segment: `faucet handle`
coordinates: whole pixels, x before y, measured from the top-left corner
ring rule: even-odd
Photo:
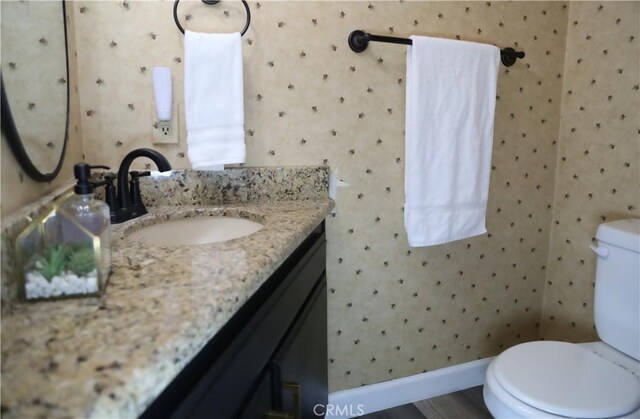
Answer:
[[[94,182],[90,182],[90,184],[94,187],[107,186],[113,186],[113,182],[115,179],[115,175],[114,175],[110,173],[106,173],[105,175],[104,173],[103,179],[102,181]],[[92,168],[97,166],[91,166]],[[105,166],[99,166],[102,167],[107,167]]]
[[[139,180],[140,177],[150,176],[151,172],[149,171],[130,171],[129,173],[131,177],[130,183],[130,198],[132,207],[140,207],[144,208],[141,197],[140,193]]]
[[[103,180],[99,182],[91,182],[92,187],[96,187],[105,186],[105,195],[104,199],[110,209],[110,215],[113,222],[115,218],[117,210],[117,206],[116,191],[113,183],[116,177],[112,174],[108,173],[103,176]]]

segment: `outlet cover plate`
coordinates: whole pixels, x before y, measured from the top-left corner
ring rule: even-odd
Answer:
[[[154,101],[151,108],[153,125],[152,123],[152,144],[172,144],[179,145],[179,107],[177,102],[173,102],[172,119],[167,123],[169,124],[163,131],[160,127],[159,122],[156,120],[155,105]]]

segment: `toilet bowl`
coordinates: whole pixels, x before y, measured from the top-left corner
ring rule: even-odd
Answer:
[[[485,403],[492,415],[496,418],[640,418],[640,362],[601,342],[580,345],[563,342],[540,341],[521,344],[509,349],[493,360],[488,368],[483,392]]]
[[[508,349],[496,357],[488,366],[483,392],[485,404],[495,418],[640,418],[640,219],[627,219],[601,224],[596,234],[598,245],[589,247],[597,254],[594,297],[594,322],[601,342],[582,344],[552,341],[541,341],[524,343]]]

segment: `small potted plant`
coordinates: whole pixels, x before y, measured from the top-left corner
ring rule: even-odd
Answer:
[[[99,226],[95,233],[55,206],[54,208],[37,220],[31,223],[16,239],[16,251],[22,285],[20,289],[20,296],[27,301],[70,297],[97,295],[103,290],[110,271],[110,251],[108,244],[110,233],[108,224]]]

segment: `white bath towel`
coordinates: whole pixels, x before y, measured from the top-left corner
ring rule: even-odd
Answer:
[[[185,31],[185,70],[184,81],[188,155],[194,169],[203,168],[226,164],[241,163],[245,162],[243,82],[243,73],[241,43],[240,33],[222,34],[207,34]]]
[[[407,51],[405,158],[405,224],[409,245],[413,247],[436,245],[486,233],[485,220],[490,174],[497,78],[500,59],[500,49],[491,45],[427,37],[411,36],[413,44]]]

